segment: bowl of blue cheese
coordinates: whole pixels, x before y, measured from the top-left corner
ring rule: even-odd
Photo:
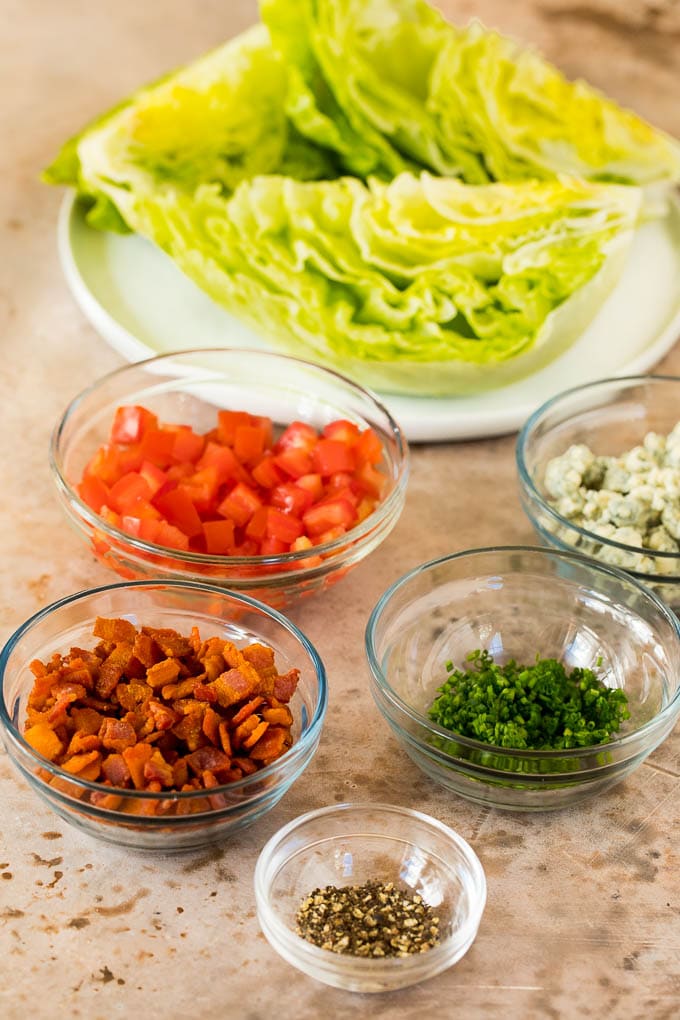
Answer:
[[[649,375],[600,380],[563,392],[545,403],[527,420],[518,437],[516,452],[522,505],[543,543],[564,550],[575,550],[604,563],[623,569],[654,589],[668,604],[680,608],[680,377]]]

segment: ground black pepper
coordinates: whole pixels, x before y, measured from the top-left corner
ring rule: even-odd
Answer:
[[[402,957],[428,950],[439,942],[439,919],[419,895],[405,892],[391,884],[370,881],[358,886],[317,888],[302,901],[296,916],[298,935],[321,948],[337,953],[362,957]]]

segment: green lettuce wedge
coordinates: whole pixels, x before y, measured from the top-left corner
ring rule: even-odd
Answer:
[[[301,133],[336,150],[345,169],[360,176],[368,172],[388,177],[414,162],[437,173],[456,176],[471,184],[551,177],[564,173],[592,180],[639,184],[680,181],[680,144],[581,81],[571,82],[538,54],[474,22],[462,30],[450,24],[423,0],[260,0],[261,13],[276,45],[290,64],[286,109]]]

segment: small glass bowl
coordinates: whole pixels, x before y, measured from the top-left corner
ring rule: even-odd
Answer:
[[[103,377],[75,398],[67,408],[52,435],[50,461],[58,495],[70,521],[89,543],[100,560],[126,579],[161,577],[213,583],[249,595],[282,610],[302,596],[320,592],[336,582],[381,543],[395,525],[403,508],[408,471],[408,445],[397,423],[373,394],[333,371],[293,358],[265,351],[227,348],[176,352],[125,366]],[[187,424],[204,433],[214,427],[218,408],[241,410],[270,417],[281,428],[298,419],[320,429],[335,419],[348,419],[361,428],[372,427],[382,443],[385,490],[380,503],[372,513],[344,535],[313,549],[314,564],[307,550],[264,556],[235,556],[211,555],[170,549],[136,538],[103,520],[76,492],[85,465],[107,438],[116,408],[121,404],[143,405],[166,423]]]
[[[426,774],[449,789],[473,801],[498,808],[531,811],[564,807],[605,791],[631,773],[670,734],[680,711],[680,622],[654,594],[626,574],[575,554],[527,546],[469,550],[426,563],[401,578],[386,591],[372,612],[366,631],[366,648],[375,702],[404,749]],[[609,686],[625,690],[630,716],[609,743],[566,750],[523,750],[498,747],[456,734],[432,721],[427,712],[449,672],[447,664],[464,669],[469,652],[486,649],[495,662],[533,663],[537,657],[558,659],[568,669],[588,666]]]
[[[565,453],[571,445],[585,444],[598,456],[618,456],[641,444],[646,434],[651,431],[667,435],[680,420],[680,377],[645,375],[600,380],[565,391],[542,405],[526,422],[518,436],[516,454],[522,505],[542,542],[559,549],[574,550],[600,561],[620,568],[654,589],[657,594],[672,607],[680,607],[680,553],[655,551],[609,539],[577,524],[557,511],[552,504],[545,483],[546,468],[550,460]]]
[[[0,654],[0,733],[10,758],[28,783],[58,815],[90,835],[120,845],[165,852],[190,848],[224,839],[268,812],[305,770],[318,746],[327,703],[327,686],[324,665],[308,639],[285,617],[252,599],[211,586],[174,581],[124,582],[76,593],[41,610],[12,635]],[[168,792],[157,793],[109,788],[74,776],[37,753],[22,736],[28,699],[35,679],[28,666],[35,659],[46,661],[53,652],[65,653],[73,646],[87,649],[97,645],[91,631],[97,616],[128,619],[137,626],[169,627],[187,635],[195,624],[203,638],[219,636],[241,646],[257,641],[272,647],[280,674],[294,667],[301,671],[298,687],[289,705],[294,718],[293,746],[277,760],[252,775],[209,791],[215,807],[206,803],[206,791]],[[121,803],[115,810],[92,804],[91,795],[102,791],[120,794]]]
[[[271,945],[286,961],[317,981],[354,992],[380,992],[394,990],[431,978],[459,960],[470,947],[476,935],[486,901],[486,883],[482,866],[470,846],[455,832],[437,820],[419,812],[385,804],[344,803],[303,814],[278,831],[263,848],[256,866],[254,880],[259,924]],[[391,882],[411,895],[418,894],[439,916],[440,942],[432,948],[410,956],[387,958],[363,958],[320,949],[296,933],[296,914],[303,900],[316,888],[362,885],[368,881]]]

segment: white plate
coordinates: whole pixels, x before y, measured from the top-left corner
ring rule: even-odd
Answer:
[[[637,232],[622,278],[592,323],[569,351],[533,376],[503,388],[475,396],[455,398],[384,396],[384,400],[411,441],[441,441],[498,435],[517,430],[536,407],[563,389],[602,377],[647,372],[666,354],[680,335],[680,204],[674,202],[668,217],[645,224]],[[99,334],[126,359],[135,361],[158,354],[191,347],[236,346],[267,348],[267,342],[216,304],[176,267],[171,259],[153,245],[136,235],[120,235],[97,231],[86,225],[81,204],[69,193],[62,206],[58,231],[60,257],[67,281],[80,308]]]

